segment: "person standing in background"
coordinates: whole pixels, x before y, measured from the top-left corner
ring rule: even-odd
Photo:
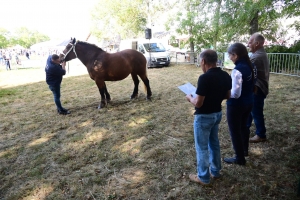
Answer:
[[[1,50],[0,53],[0,64],[3,65],[4,61],[3,63],[4,58],[3,60],[3,54]]]
[[[30,59],[28,50],[26,53],[27,60],[28,59],[29,60]]]
[[[250,135],[250,128],[253,120],[256,127],[255,136],[249,139],[249,143],[255,143],[262,142],[266,141],[266,130],[263,111],[264,109],[264,101],[267,96],[269,92],[269,74],[270,66],[266,51],[263,46],[266,39],[259,33],[254,33],[250,38],[248,44],[249,49],[252,54],[250,58],[251,62],[256,66],[257,70],[257,80],[255,85],[258,91],[253,95],[253,107],[250,115],[247,122],[247,126],[249,130]]]
[[[10,63],[10,53],[7,51],[4,55],[3,57],[5,61],[6,69],[7,70],[11,70]]]

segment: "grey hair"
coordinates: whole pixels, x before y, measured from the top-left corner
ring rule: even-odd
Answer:
[[[207,64],[212,65],[216,64],[218,60],[218,56],[216,52],[216,51],[208,49],[206,50],[205,50],[201,53],[199,57],[201,61],[201,57]]]
[[[259,33],[255,33],[252,35],[254,39],[254,41],[258,42],[262,44],[264,44],[265,40],[265,38]]]

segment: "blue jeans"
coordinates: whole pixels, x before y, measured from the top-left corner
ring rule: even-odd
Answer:
[[[194,116],[194,134],[195,144],[197,163],[197,173],[198,177],[202,182],[206,183],[210,183],[210,173],[216,177],[220,176],[221,164],[221,157],[219,140],[218,136],[218,132],[219,124],[221,120],[222,116],[222,112],[216,112],[218,113],[204,114],[198,114]],[[210,166],[210,171],[208,170]]]
[[[62,111],[63,109],[63,108],[60,101],[60,95],[61,97],[60,92],[60,85],[57,85],[53,86],[49,85],[49,88],[52,92],[54,97],[54,101],[57,107],[57,110]]]
[[[254,101],[252,110],[247,121],[247,124],[248,130],[251,126],[253,118],[254,120],[254,121],[256,128],[256,135],[257,135],[261,138],[266,138],[266,130],[265,126],[263,110],[264,108],[264,101],[266,97],[259,87],[257,93],[253,95],[253,99]]]
[[[9,70],[7,69],[11,70],[10,63],[10,61],[8,60],[5,61],[6,66],[6,70]]]

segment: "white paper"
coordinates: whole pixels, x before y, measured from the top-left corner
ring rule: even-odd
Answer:
[[[189,83],[183,84],[185,85],[178,86],[179,89],[187,95],[190,94],[192,94],[193,97],[197,96],[196,95],[196,87],[192,85],[192,84],[188,82]]]

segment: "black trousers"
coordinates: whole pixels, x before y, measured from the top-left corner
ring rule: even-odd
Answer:
[[[236,156],[237,161],[241,161],[241,162],[245,161],[244,152],[248,152],[249,142],[249,138],[250,132],[248,127],[247,129],[247,120],[249,116],[252,109],[252,104],[248,105],[242,106],[235,106],[227,105],[227,119],[230,133],[231,139]]]

